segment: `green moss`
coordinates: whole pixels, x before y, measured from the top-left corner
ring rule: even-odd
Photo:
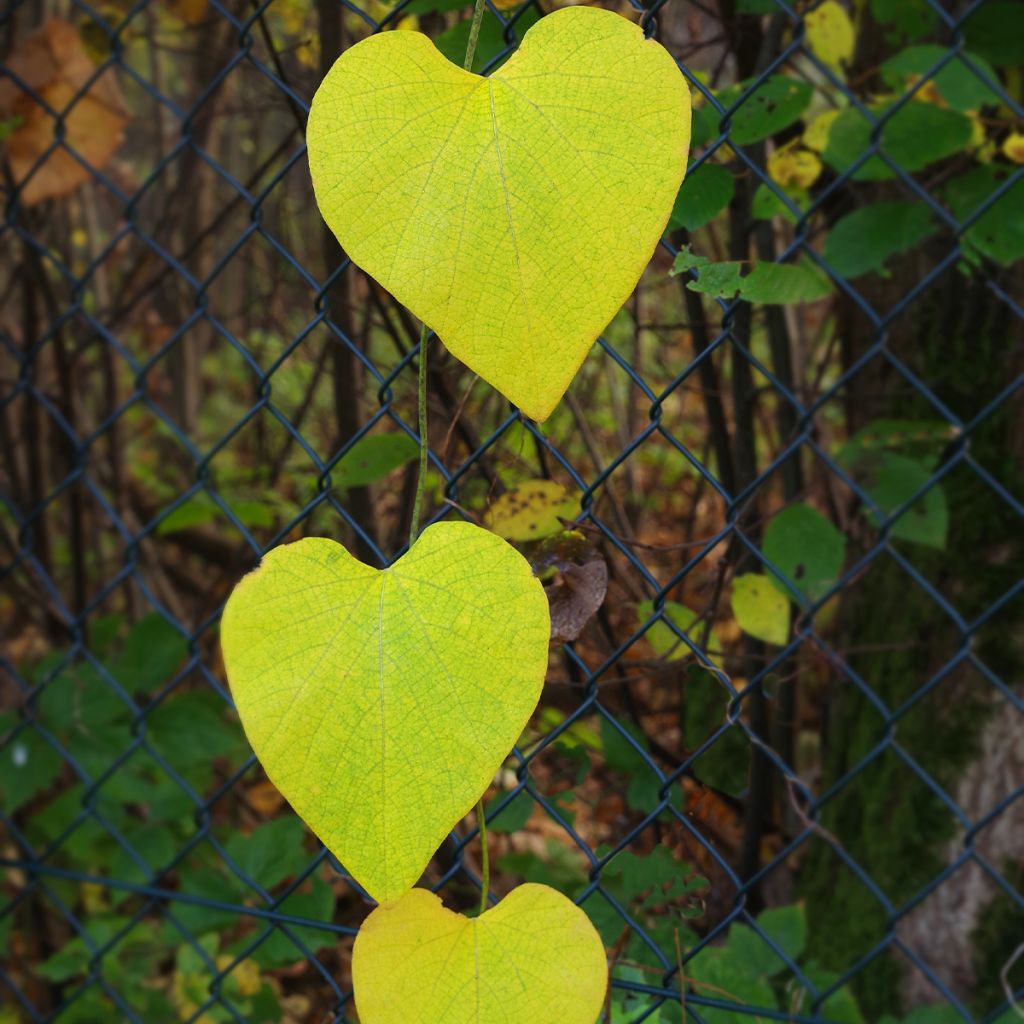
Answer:
[[[955,834],[955,821],[943,804],[896,754],[884,753],[850,780],[823,813],[822,823],[897,908],[945,867],[943,847]],[[849,654],[845,660],[890,710],[898,706],[934,676],[963,643],[948,615],[898,564],[883,555],[854,586],[841,611],[843,629],[838,649],[854,652],[870,646],[875,653]],[[917,322],[892,343],[958,416],[969,422],[999,386],[992,369],[1002,364],[1013,325],[982,283],[957,280],[913,307]],[[943,485],[949,505],[951,529],[946,552],[906,544],[899,548],[922,574],[970,622],[1015,584],[1023,555],[1019,527],[1012,509],[970,469],[962,466],[946,477]],[[818,843],[807,858],[800,885],[807,902],[812,945],[824,966],[843,971],[886,939],[889,923],[883,906],[825,844]],[[981,678],[967,669],[953,672],[896,725],[895,738],[948,793],[976,755],[980,731],[992,711],[991,692]],[[886,720],[851,681],[836,678],[825,736],[822,792],[841,778],[886,738]],[[1022,493],[1022,474],[1007,449],[1012,426],[1005,406],[971,434],[970,454],[1013,493]],[[867,1020],[897,1012],[904,961],[884,953],[859,974],[853,984]],[[1020,678],[1024,662],[1020,648],[1011,644],[1013,608],[972,637],[976,654],[1002,679]],[[984,926],[976,934],[977,957],[984,963],[1006,944],[1007,929],[1021,933],[1020,920],[1001,919],[995,932]],[[901,396],[899,406],[876,408],[870,414],[935,418],[935,408],[924,399]]]

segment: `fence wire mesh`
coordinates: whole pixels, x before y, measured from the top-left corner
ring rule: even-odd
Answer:
[[[965,207],[947,201],[948,162],[923,175],[913,147],[888,144],[887,127],[950,78],[990,92],[1006,120],[1024,119],[1018,92],[971,49],[979,35],[1020,34],[1024,13],[1002,2],[853,4],[856,20],[916,24],[927,62],[902,79],[883,108],[807,40],[826,3],[660,1],[629,13],[678,58],[698,108],[689,181],[707,167],[726,168],[733,185],[706,233],[674,220],[635,295],[604,334],[557,414],[542,426],[526,421],[430,341],[431,517],[476,516],[514,479],[557,479],[579,500],[578,528],[609,567],[609,599],[577,640],[557,649],[541,708],[498,780],[489,808],[498,894],[523,877],[568,891],[598,922],[614,962],[608,1021],[898,1021],[1010,1021],[1022,993],[1024,782],[1020,543],[1019,391],[1024,317],[1017,270],[993,254],[992,211],[1020,185],[1024,170],[997,157],[998,181]],[[412,496],[418,324],[336,248],[313,208],[302,138],[310,95],[334,55],[367,33],[418,26],[457,52],[467,26],[453,3],[188,0],[53,4],[10,0],[0,20],[8,55],[0,70],[0,127],[5,131],[0,411],[5,642],[1,707],[3,1021],[354,1021],[348,967],[352,938],[370,903],[336,860],[308,836],[262,775],[234,719],[218,653],[217,620],[231,586],[268,548],[307,533],[333,535],[379,567],[402,554]],[[817,90],[815,113],[856,110],[865,120],[861,148],[803,192],[770,173],[772,156],[799,141],[801,129],[751,130],[786,101],[774,91],[781,75]],[[831,283],[828,301],[798,308],[703,296],[667,270],[693,234],[696,252],[816,268]],[[881,276],[839,272],[821,244],[823,225],[856,208],[879,180],[886,198],[926,210],[929,236]],[[799,563],[769,560],[762,536],[780,509],[804,501],[826,510],[848,538],[846,562],[825,588],[799,590]],[[797,585],[799,600],[786,639],[771,645],[740,634],[722,595],[742,572],[772,573]],[[471,820],[454,831],[425,878],[453,907],[469,907],[479,886],[478,831]],[[479,69],[498,67],[543,10],[534,3],[488,6]],[[898,454],[888,498],[842,453],[868,427],[875,444]],[[944,551],[907,531],[912,516],[949,532]],[[799,907],[809,939],[780,925],[784,907]],[[880,28],[857,47],[896,52]],[[763,966],[752,978],[730,964],[727,951]],[[392,455],[370,454],[364,439],[387,435]],[[908,444],[936,448],[925,462],[905,459]],[[386,484],[364,469],[390,457]]]

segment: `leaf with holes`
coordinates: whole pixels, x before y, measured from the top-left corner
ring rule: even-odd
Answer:
[[[595,1024],[608,986],[603,943],[585,913],[564,896],[547,886],[526,883],[512,891],[499,905],[472,919],[446,909],[439,898],[426,890],[414,889],[394,905],[377,908],[362,925],[353,950],[352,973],[356,1004],[362,1024],[463,1024],[467,1022],[528,1021],[532,1024]]]
[[[316,834],[372,896],[381,902],[398,898],[412,886],[447,833],[478,801],[536,707],[547,665],[550,624],[546,596],[524,558],[499,537],[468,523],[443,523],[427,528],[406,555],[383,572],[363,564],[329,538],[309,538],[275,549],[235,589],[223,614],[222,641],[226,671],[245,731],[268,775]]]
[[[554,409],[599,334],[632,291],[664,231],[684,172],[689,141],[689,96],[685,81],[669,52],[619,15],[599,9],[572,7],[544,17],[526,33],[519,51],[487,79],[450,64],[426,37],[416,32],[387,32],[371,36],[345,51],[329,72],[313,100],[307,132],[311,173],[320,211],[350,257],[437,333],[449,350],[531,417],[544,420]]]

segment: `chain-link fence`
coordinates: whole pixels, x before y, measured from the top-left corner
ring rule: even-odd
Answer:
[[[589,559],[608,567],[608,597],[573,642],[555,648],[542,705],[488,798],[496,898],[525,877],[569,892],[598,924],[612,960],[607,1021],[1011,1021],[1024,987],[1024,799],[1020,404],[1024,309],[1019,291],[1024,181],[1019,56],[1024,7],[1001,0],[913,0],[800,4],[778,0],[663,1],[626,12],[679,59],[696,101],[691,169],[667,235],[634,296],[604,334],[556,414],[542,427],[523,419],[430,340],[430,515],[479,518],[510,485],[543,477],[566,488]],[[420,27],[456,60],[467,36],[466,6],[440,0],[336,4],[335,0],[119,0],[46,4],[12,1],[4,8],[0,124],[4,136],[0,539],[4,582],[0,762],[3,797],[0,1021],[351,1021],[350,944],[369,904],[339,863],[315,844],[260,772],[231,711],[217,644],[217,619],[232,585],[270,547],[308,533],[335,536],[377,566],[402,554],[415,487],[417,322],[338,251],[313,205],[302,139],[309,98],[336,54],[369,32]],[[423,881],[464,910],[479,891],[478,829],[472,819],[454,830]],[[813,295],[718,291],[699,260],[791,266]],[[489,6],[477,58],[485,73],[505,60],[544,5]],[[553,600],[567,600],[574,576],[567,568],[545,581]],[[772,599],[744,609],[737,580]],[[782,514],[796,508],[804,527],[787,535]]]

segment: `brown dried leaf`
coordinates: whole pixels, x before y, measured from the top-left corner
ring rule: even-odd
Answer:
[[[531,559],[535,572],[544,580],[550,606],[552,642],[567,642],[577,639],[586,624],[603,602],[607,591],[608,573],[606,562],[578,531],[564,531],[541,543]]]
[[[42,99],[38,102],[10,77],[0,81],[0,114],[22,119],[7,141],[7,154],[15,183],[23,186],[20,199],[26,206],[69,194],[90,177],[89,171],[63,145],[49,151],[55,139],[57,121],[49,110],[63,116],[63,142],[94,168],[102,169],[121,144],[128,117],[123,97],[112,68],[104,70],[95,81],[90,81],[97,68],[83,46],[76,28],[64,19],[50,18],[18,48],[7,62],[9,69]],[[46,153],[42,165],[35,166]]]

